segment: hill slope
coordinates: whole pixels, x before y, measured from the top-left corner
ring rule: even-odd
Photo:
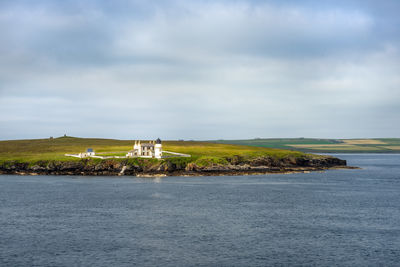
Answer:
[[[67,153],[77,153],[86,151],[87,148],[93,148],[97,154],[103,154],[118,153],[123,154],[132,149],[135,140],[96,139],[98,138],[59,137],[61,138],[47,139],[18,140],[0,141],[0,160],[19,160],[24,161],[47,160],[71,160],[71,158],[63,155]],[[227,144],[220,144],[204,142],[190,141],[163,141],[163,150],[179,152],[192,155],[193,158],[198,158],[203,156],[214,157],[231,157],[235,155],[246,157],[268,156],[280,158],[287,156],[301,156],[305,154],[300,152],[278,149]]]

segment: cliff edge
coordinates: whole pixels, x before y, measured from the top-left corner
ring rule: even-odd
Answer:
[[[0,174],[33,175],[64,175],[119,176],[123,175],[130,176],[190,176],[213,175],[237,175],[258,174],[277,173],[300,172],[324,170],[334,168],[352,168],[347,166],[346,161],[330,156],[324,156],[312,157],[307,155],[300,157],[286,157],[279,159],[273,157],[265,156],[248,159],[237,156],[227,158],[222,162],[216,162],[212,159],[190,160],[191,159],[173,158],[160,160],[148,159],[129,159],[119,160],[115,159],[103,160],[84,159],[69,161],[63,161],[49,160],[33,162],[7,161],[0,163]]]

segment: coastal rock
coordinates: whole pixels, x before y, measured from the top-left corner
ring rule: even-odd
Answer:
[[[42,167],[38,165],[33,165],[35,166],[30,167],[30,170],[36,172],[42,172],[48,170],[44,167]]]
[[[243,157],[242,157],[238,155],[234,155],[233,157],[228,159],[228,160],[230,163],[230,164],[234,165],[238,165],[243,162]]]
[[[82,163],[80,162],[64,162],[60,167],[59,171],[73,171],[82,169]]]
[[[199,167],[194,163],[188,163],[185,169],[186,171],[190,171],[190,172],[199,170]]]
[[[291,172],[323,170],[330,168],[343,167],[347,165],[346,161],[333,157],[328,156],[314,157],[307,156],[301,157],[289,157],[280,159],[269,157],[258,157],[253,159],[247,160],[238,156],[227,159],[228,164],[217,164],[212,162],[208,165],[199,166],[195,162],[179,161],[176,164],[170,160],[150,161],[131,163],[128,161],[107,160],[103,161],[84,160],[74,161],[40,161],[30,166],[28,163],[12,161],[6,162],[2,162],[0,166],[0,174],[23,174],[27,173],[31,174],[58,175],[121,175],[121,170],[125,167],[124,171],[122,175],[192,175],[224,175],[222,174],[236,175]]]
[[[281,164],[281,162],[277,159],[269,157],[257,157],[257,158],[250,160],[247,162],[245,163],[247,163],[251,166],[257,167],[258,166],[280,166]]]

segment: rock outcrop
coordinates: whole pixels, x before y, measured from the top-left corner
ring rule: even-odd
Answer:
[[[39,175],[89,175],[96,176],[100,175],[115,176],[123,174],[128,176],[147,175],[215,175],[244,175],[248,174],[281,173],[312,171],[329,169],[330,168],[352,168],[346,166],[346,161],[333,157],[328,156],[314,157],[289,157],[280,159],[269,157],[260,157],[249,159],[244,159],[239,156],[235,156],[227,159],[228,164],[216,164],[200,165],[195,163],[197,161],[177,164],[172,160],[168,159],[157,161],[143,161],[139,164],[126,161],[109,160],[95,161],[89,159],[85,159],[77,161],[40,161],[33,163],[28,163],[11,161],[0,163],[0,174]],[[121,171],[125,165],[124,172]]]

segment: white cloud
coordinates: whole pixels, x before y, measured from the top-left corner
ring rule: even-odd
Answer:
[[[361,8],[356,9],[339,6],[315,9],[297,4],[287,5],[255,4],[251,2],[185,2],[168,5],[155,2],[140,6],[140,10],[148,10],[143,14],[135,13],[134,3],[130,12],[117,7],[112,13],[97,3],[82,7],[76,3],[78,12],[65,11],[46,4],[31,8],[21,5],[11,6],[0,11],[0,26],[3,33],[0,45],[0,106],[1,138],[16,138],[55,135],[66,131],[72,135],[127,138],[152,136],[155,132],[165,138],[243,138],[259,136],[285,136],[354,137],[380,133],[370,125],[382,128],[381,136],[392,136],[400,129],[387,127],[399,113],[399,46],[395,38],[378,39],[377,34],[382,18],[378,19]],[[30,132],[24,131],[22,125],[30,127]],[[382,116],[387,112],[391,113],[383,121]]]

